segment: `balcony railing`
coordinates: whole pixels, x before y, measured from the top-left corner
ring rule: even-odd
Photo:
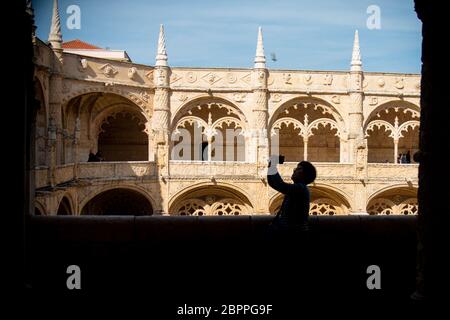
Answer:
[[[367,172],[369,178],[401,179],[405,179],[418,180],[418,164],[401,164],[379,163],[369,163],[368,166],[368,174]]]
[[[92,162],[80,163],[78,166],[78,178],[128,178],[126,177],[140,178],[154,176],[156,172],[155,162],[141,161],[128,161],[126,162]]]
[[[355,165],[350,163],[344,163],[322,162],[312,162],[316,168],[318,177],[322,179],[333,178],[345,178],[350,179],[354,177]],[[292,174],[295,167],[297,166],[298,162],[287,162],[278,166],[279,170],[281,176],[286,177],[290,177]]]
[[[169,164],[169,172],[170,176],[197,177],[203,177],[207,178],[212,176],[216,177],[225,176],[257,176],[257,167],[255,163],[237,162],[215,161],[191,161],[171,160]]]
[[[259,172],[256,163],[215,161],[192,161],[170,160],[169,165],[169,176],[175,178],[224,178],[241,177],[258,178],[265,175],[265,170]],[[87,162],[79,163],[76,174],[78,179],[155,179],[158,174],[155,162],[141,161],[130,161],[128,162]],[[367,168],[367,177],[372,180],[408,180],[416,182],[418,173],[418,164],[368,163]],[[318,175],[318,179],[356,179],[355,164],[345,163],[314,162]],[[67,164],[56,167],[55,172],[55,183],[60,184],[74,179],[74,164]],[[49,181],[49,171],[47,167],[36,167],[35,172],[35,183],[37,189],[47,186]],[[287,162],[278,166],[280,174],[285,178],[290,177],[298,162]]]

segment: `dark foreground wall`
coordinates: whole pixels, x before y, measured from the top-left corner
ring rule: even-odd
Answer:
[[[230,217],[105,217],[97,216],[75,217],[37,217],[31,217],[29,244],[30,269],[33,288],[37,290],[61,291],[71,295],[75,293],[66,289],[66,268],[70,265],[78,265],[81,269],[81,293],[99,291],[113,292],[119,296],[144,291],[149,298],[183,302],[204,302],[209,299],[217,302],[232,299],[241,303],[267,303],[271,299],[283,297],[297,299],[301,297],[314,300],[321,299],[357,299],[408,300],[410,294],[414,291],[416,259],[416,217],[398,216],[377,216],[311,217],[311,230],[308,239],[301,235],[290,245],[283,245],[282,249],[275,247],[265,231],[272,217],[252,217],[248,216]],[[368,290],[366,286],[367,275],[366,270],[369,265],[378,265],[381,270],[381,290]]]

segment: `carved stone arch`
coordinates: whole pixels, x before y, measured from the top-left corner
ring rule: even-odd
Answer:
[[[45,205],[42,204],[39,200],[35,200],[35,214],[38,215],[47,215],[47,211]]]
[[[321,204],[328,204],[334,208],[329,207],[327,212],[330,213],[332,209],[337,214],[348,214],[352,207],[351,198],[347,194],[335,187],[330,185],[324,184],[316,184],[313,186],[308,186],[310,193],[310,212],[311,214],[311,209],[316,210],[314,209],[321,210],[323,206],[318,206]],[[280,207],[284,197],[284,195],[280,193],[275,193],[269,201],[269,208],[270,214],[276,214]],[[318,204],[317,208],[313,207],[314,203]],[[328,201],[317,201],[320,200],[326,200]]]
[[[315,108],[320,108],[326,113],[330,114],[336,122],[340,132],[342,133],[346,132],[346,126],[345,119],[340,112],[333,104],[322,98],[309,96],[300,96],[288,100],[282,103],[274,109],[274,112],[270,115],[268,123],[268,127],[271,128],[273,124],[277,119],[279,115],[283,112],[296,104],[302,103],[308,103],[315,104]]]
[[[95,117],[92,113],[92,110],[97,102],[97,99],[101,99],[103,97],[116,97],[121,100],[119,104],[126,105],[134,109],[145,118],[148,123],[151,123],[151,114],[149,114],[149,110],[146,110],[143,105],[141,105],[135,101],[131,98],[134,92],[130,91],[126,92],[122,90],[117,88],[107,87],[86,87],[70,93],[66,95],[63,99],[63,105],[65,105],[67,110],[67,114],[72,113],[72,116],[74,116],[74,111],[68,108],[75,99],[80,98],[91,95],[100,94],[100,96],[94,97],[94,102],[91,101],[90,110],[82,110],[88,114],[87,129],[88,135],[88,139],[91,139],[93,131],[95,126],[92,126]],[[85,103],[90,101],[78,101],[83,104],[83,108]],[[67,121],[74,122],[76,119],[72,118]],[[111,106],[115,106],[115,103],[112,103]],[[105,109],[109,107],[108,105]]]
[[[42,76],[40,76],[38,72],[34,77],[35,98],[41,100],[42,106],[44,108],[45,116],[46,123],[48,123],[49,114],[48,107],[48,99],[45,92],[43,82]]]
[[[406,187],[403,185],[395,184],[397,185],[391,185],[380,189],[372,193],[369,197],[367,203],[367,212],[370,214],[391,214],[395,215],[402,214],[417,214],[418,209],[417,202],[417,187]],[[381,212],[383,208],[387,212]]]
[[[64,207],[65,205],[65,200],[66,198],[67,202],[69,208],[66,208],[67,211],[70,211],[63,214],[64,215],[75,215],[75,203],[72,196],[69,192],[65,192],[60,198],[58,202],[57,211],[57,213],[59,216],[63,205]]]
[[[89,130],[89,138],[96,138],[101,130],[101,127],[107,119],[111,116],[115,116],[120,113],[127,113],[131,114],[133,118],[139,118],[139,125],[144,125],[145,127],[146,122],[151,124],[150,119],[146,113],[139,109],[134,109],[133,106],[121,103],[116,103],[118,104],[113,104],[106,107],[92,118],[90,116],[89,125],[90,123]],[[141,118],[136,117],[137,113]],[[148,133],[144,128],[144,132]]]
[[[367,211],[369,215],[391,215],[395,214],[395,203],[392,201],[388,199],[384,198],[377,198],[368,203],[367,210]]]
[[[365,133],[367,127],[372,120],[377,118],[377,114],[383,111],[388,109],[395,108],[403,109],[404,113],[410,112],[414,118],[420,119],[420,107],[413,103],[408,101],[400,100],[390,100],[378,106],[372,111],[369,114],[365,120],[364,118],[363,128]]]
[[[187,200],[192,199],[201,200],[209,206],[209,210],[215,202],[219,202],[223,199],[234,199],[236,203],[245,206],[245,214],[251,214],[253,209],[255,207],[251,197],[246,191],[241,188],[231,184],[223,182],[218,182],[214,184],[210,183],[200,182],[192,185],[186,188],[184,188],[175,193],[170,199],[168,205],[170,214],[178,214],[174,212],[180,208],[180,204]],[[217,197],[208,204],[208,194]],[[205,210],[209,213],[208,208],[202,208]]]
[[[225,124],[235,123],[235,128],[239,128],[241,129],[241,133],[243,133],[244,127],[244,126],[241,121],[236,119],[237,118],[229,117],[222,117],[214,122],[211,126],[211,127],[214,131],[217,127],[222,127],[224,123]]]
[[[280,129],[283,123],[284,124],[288,127],[291,123],[293,125],[294,129],[300,129],[300,131],[299,135],[305,136],[307,132],[307,128],[300,121],[296,119],[287,117],[285,117],[277,119],[271,127],[270,132],[271,136],[275,135],[276,134],[274,130],[276,129]]]
[[[238,200],[230,198],[224,198],[219,200],[211,206],[211,215],[243,215],[252,214],[248,212],[247,213],[247,209],[246,205]]]
[[[335,201],[329,198],[319,198],[312,201],[311,200],[309,214],[312,215],[327,215],[331,216],[336,215],[340,215],[344,214],[344,213],[340,205]]]
[[[394,138],[396,134],[396,129],[389,122],[382,120],[374,120],[369,123],[364,132],[365,132],[365,137],[369,137],[370,135],[368,132],[373,130],[376,126],[379,130],[381,127],[385,127],[385,131],[391,132],[390,133],[389,137]]]
[[[318,199],[330,199],[333,205],[337,207],[338,214],[348,214],[352,209],[354,207],[353,198],[349,196],[346,192],[336,187],[329,184],[319,183],[315,183],[309,186],[310,193],[311,203]]]
[[[208,206],[206,202],[200,199],[194,199],[187,199],[178,204],[176,208],[172,210],[178,214],[176,215],[197,216],[202,216],[207,215],[207,206]]]
[[[187,101],[183,104],[172,114],[171,125],[172,130],[174,129],[174,125],[190,110],[200,105],[209,103],[211,104],[215,103],[219,104],[228,109],[229,108],[230,113],[236,115],[244,126],[244,130],[248,128],[249,124],[248,120],[243,111],[235,104],[226,98],[215,95],[213,96],[199,96],[194,98]]]
[[[407,131],[410,129],[408,128],[415,129],[416,127],[420,127],[420,122],[418,121],[413,120],[405,122],[404,123],[400,125],[397,132],[398,136],[398,138],[402,138],[403,137],[402,132]]]
[[[337,131],[335,135],[339,137],[341,134],[341,132],[337,123],[333,120],[325,118],[321,118],[323,119],[317,119],[312,122],[308,125],[307,132],[307,136],[309,137],[313,135],[312,130],[313,129],[318,129],[320,125],[324,126],[325,127],[329,125],[330,125],[330,130],[336,129]]]
[[[406,195],[410,195],[411,196],[407,198],[414,197],[418,196],[417,195],[418,186],[408,187],[406,187],[404,183],[400,184],[394,184],[383,187],[373,192],[368,196],[367,200],[367,204],[374,199],[378,197],[380,197],[387,193],[396,193],[401,192],[401,193]]]
[[[71,100],[76,97],[88,94],[96,93],[113,94],[117,95],[123,98],[128,100],[132,103],[138,105],[144,112],[146,107],[145,101],[140,98],[136,88],[135,90],[129,88],[126,90],[121,88],[117,86],[96,86],[89,83],[84,83],[82,88],[79,88],[66,94],[62,98],[62,104],[66,104]]]
[[[97,196],[105,192],[116,189],[126,189],[134,191],[140,194],[146,198],[150,204],[154,212],[159,208],[156,203],[153,197],[149,191],[143,188],[136,185],[128,184],[122,184],[118,185],[108,186],[97,188],[87,194],[77,202],[80,204],[78,206],[80,214],[83,209],[89,201],[93,199]]]
[[[173,133],[176,133],[180,126],[181,127],[185,127],[186,123],[188,123],[192,125],[193,123],[197,124],[197,127],[206,129],[208,126],[208,124],[202,119],[198,117],[194,116],[187,116],[179,119],[177,123],[175,124],[173,130],[174,128]]]
[[[284,198],[284,195],[278,192],[277,192],[270,198],[269,203],[269,213],[272,215],[276,214],[279,210],[281,206],[282,202]]]
[[[417,215],[418,213],[418,199],[416,198],[410,198],[405,200],[401,203],[397,205],[396,209],[396,213],[400,215]]]

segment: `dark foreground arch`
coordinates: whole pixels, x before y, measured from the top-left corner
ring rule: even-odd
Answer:
[[[92,198],[83,208],[80,213],[83,215],[153,215],[153,209],[149,200],[142,194],[133,190],[122,188],[116,188],[101,193]]]

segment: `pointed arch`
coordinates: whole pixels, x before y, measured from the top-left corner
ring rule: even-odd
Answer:
[[[194,98],[187,101],[183,104],[172,114],[171,125],[172,131],[175,127],[175,124],[193,108],[198,108],[203,105],[209,108],[215,104],[221,109],[223,108],[227,110],[227,115],[233,114],[239,118],[244,128],[248,128],[248,122],[247,118],[242,110],[235,104],[226,98],[215,95],[213,96],[199,96]]]
[[[120,214],[129,215],[152,215],[155,209],[155,202],[147,191],[137,186],[127,185],[120,185],[116,186],[109,186],[93,192],[80,203],[80,212],[82,215],[87,214],[115,215]]]
[[[271,128],[273,124],[278,118],[281,113],[292,107],[300,105],[309,104],[316,110],[320,110],[324,114],[328,114],[332,116],[337,125],[339,132],[346,133],[346,126],[345,119],[340,112],[334,105],[327,101],[323,99],[318,97],[306,96],[298,96],[282,103],[282,104],[275,108],[274,112],[270,115],[268,123],[268,127]]]
[[[67,193],[60,199],[56,215],[73,215],[75,211],[74,210],[73,202],[71,196]]]
[[[169,201],[169,214],[174,215],[243,215],[252,214],[254,207],[249,195],[243,190],[231,184],[225,183],[209,183],[201,182],[188,187],[181,190],[171,197]]]
[[[310,215],[340,215],[349,214],[353,205],[350,196],[341,190],[331,185],[320,183],[308,186],[310,193]],[[275,193],[269,201],[269,210],[271,214],[275,214],[279,209],[284,197],[282,193]]]

